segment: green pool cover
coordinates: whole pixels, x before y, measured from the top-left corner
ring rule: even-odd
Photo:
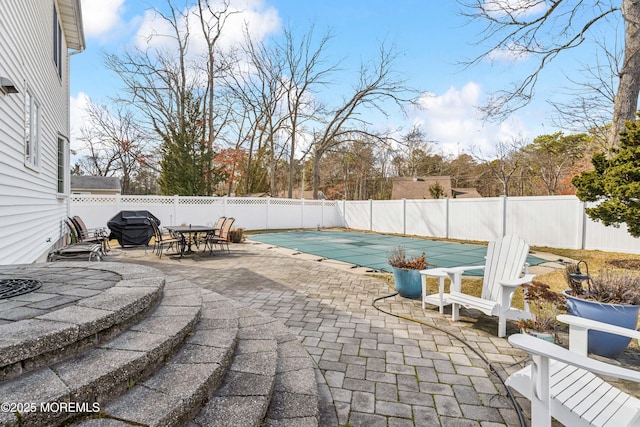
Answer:
[[[387,254],[397,246],[404,246],[408,256],[418,256],[424,251],[428,261],[438,267],[450,267],[474,265],[485,265],[486,246],[438,241],[388,235],[346,231],[296,231],[251,235],[251,240],[315,255],[325,258],[338,260],[357,266],[365,267],[389,273],[391,269],[387,262]],[[536,265],[547,261],[533,256],[529,256],[526,261],[531,265]],[[482,276],[482,270],[467,271],[465,274]]]

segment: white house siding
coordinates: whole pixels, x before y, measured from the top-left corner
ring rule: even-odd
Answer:
[[[54,0],[3,0],[0,11],[0,75],[13,81],[20,93],[0,95],[0,264],[29,263],[42,260],[51,247],[63,238],[63,220],[68,214],[68,197],[57,193],[57,143],[59,135],[69,138],[69,74],[67,44],[63,34],[62,59],[62,80],[58,75],[53,58],[53,18]],[[39,165],[35,169],[25,166],[24,151],[25,94],[28,87],[40,106],[40,132]]]

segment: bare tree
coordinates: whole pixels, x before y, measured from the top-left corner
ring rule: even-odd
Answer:
[[[432,167],[434,164],[432,153],[432,149],[423,130],[419,126],[415,126],[406,133],[398,143],[398,149],[399,155],[396,161],[399,168],[397,175],[415,177],[422,175],[432,174],[437,171]]]
[[[330,74],[337,69],[337,65],[328,62],[323,58],[326,47],[331,38],[330,33],[326,33],[315,43],[313,27],[298,39],[291,28],[285,28],[282,42],[269,44],[254,40],[245,29],[245,41],[239,54],[238,68],[227,76],[227,87],[240,102],[242,113],[241,123],[249,122],[245,128],[248,133],[244,140],[249,141],[249,155],[246,170],[253,168],[254,152],[269,154],[269,185],[271,194],[275,194],[281,159],[288,149],[288,196],[292,197],[297,162],[295,158],[298,146],[298,138],[304,131],[303,126],[305,122],[315,117],[317,109],[313,95],[322,87],[327,85]],[[246,179],[245,188],[251,183]],[[260,150],[267,145],[269,150]]]
[[[214,81],[223,66],[214,64],[217,43],[227,18],[235,12],[230,10],[228,0],[223,0],[218,10],[213,7],[214,2],[198,0],[196,6],[177,6],[175,0],[167,0],[166,14],[154,8],[155,16],[170,30],[149,35],[147,46],[127,49],[117,54],[105,54],[105,65],[117,74],[125,85],[128,98],[121,98],[117,101],[126,102],[140,110],[146,123],[163,144],[191,144],[195,147],[204,141],[211,152],[214,146],[214,141],[224,129],[225,122],[224,109],[222,117],[217,115],[218,110],[213,108]],[[188,165],[204,169],[200,171],[185,171],[190,175],[214,180],[220,177],[211,164],[206,165],[196,159],[192,163],[183,158],[174,170],[182,170]],[[193,51],[194,47],[193,39],[199,34],[190,27],[193,15],[197,16],[206,46],[204,73],[200,72],[202,61]],[[192,184],[191,188],[213,188],[216,182],[208,182],[201,185]],[[197,141],[183,141],[186,135],[201,138]],[[163,166],[169,165],[173,159],[163,159]],[[201,105],[195,110],[193,104],[196,100]],[[201,127],[196,133],[194,125]],[[194,111],[198,111],[199,117],[194,116]],[[188,123],[194,119],[197,123]]]
[[[313,197],[318,198],[320,161],[327,151],[344,143],[359,139],[366,139],[383,143],[387,140],[388,135],[372,132],[365,129],[369,124],[360,115],[362,109],[369,108],[388,114],[385,109],[384,102],[390,102],[403,110],[406,103],[413,101],[416,92],[405,84],[405,80],[394,71],[393,64],[396,57],[392,51],[381,44],[377,61],[368,65],[362,64],[360,69],[359,80],[350,98],[346,98],[340,106],[327,112],[321,122],[322,129],[318,133],[314,143],[313,186]]]
[[[314,38],[314,26],[297,41],[291,28],[284,29],[284,43],[276,48],[282,52],[285,67],[283,71],[287,74],[282,77],[282,83],[286,94],[287,116],[289,135],[289,162],[288,197],[291,198],[293,194],[294,172],[297,138],[301,125],[315,114],[316,106],[311,95],[317,91],[319,87],[327,85],[330,74],[337,70],[338,64],[328,63],[324,58],[325,49],[332,37],[329,31],[323,35],[315,46],[313,42]]]
[[[604,41],[599,43],[603,55],[596,53],[589,63],[582,63],[579,73],[583,78],[565,76],[572,86],[563,91],[569,96],[569,101],[549,101],[556,113],[555,123],[561,128],[565,128],[577,132],[588,130],[593,137],[592,142],[605,151],[614,148],[609,145],[609,133],[611,118],[611,110],[615,100],[617,82],[620,77],[620,71],[623,60],[622,50],[615,47],[611,50]]]
[[[247,112],[239,108],[236,112],[234,101],[238,101],[232,97],[229,92],[224,97],[229,125],[228,126],[229,131],[224,138],[228,146],[233,148],[225,150],[221,150],[219,154],[225,156],[224,162],[228,163],[231,162],[228,175],[227,182],[228,187],[226,191],[226,195],[231,195],[234,190],[234,185],[237,185],[237,178],[244,173],[246,178],[247,170],[243,171],[239,169],[241,167],[240,162],[246,158],[245,154],[244,147],[248,137],[248,133],[256,129],[249,123]],[[248,178],[244,182],[249,183]]]
[[[86,109],[88,120],[81,128],[81,138],[89,154],[84,157],[79,164],[82,170],[90,175],[105,176],[120,176],[123,194],[129,194],[133,175],[143,166],[149,166],[151,157],[147,149],[147,139],[145,133],[138,124],[137,119],[132,112],[121,107],[115,110],[111,110],[105,105],[89,103]]]
[[[342,189],[342,194],[334,193],[334,195],[343,198],[348,198],[352,200],[364,200],[370,198],[370,186],[377,178],[375,169],[376,157],[374,149],[375,144],[362,138],[342,145],[326,154],[325,160],[333,164],[328,168],[323,168],[323,181],[327,184],[332,184],[337,188]]]
[[[637,36],[640,30],[640,0],[581,0],[577,1],[561,0],[530,0],[526,1],[478,0],[468,2],[460,1],[469,11],[466,16],[486,22],[483,40],[491,42],[492,47],[467,63],[472,65],[490,57],[497,51],[506,51],[516,56],[534,57],[537,61],[533,71],[514,87],[496,93],[482,109],[486,117],[500,120],[530,102],[539,77],[552,60],[564,52],[582,45],[592,33],[597,24],[621,18],[625,26],[624,59],[620,69],[618,85],[613,105],[611,129],[609,135],[610,146],[616,146],[625,121],[635,119],[640,88],[640,40]]]
[[[564,136],[561,131],[551,135],[542,135],[535,138],[532,144],[525,147],[523,151],[527,158],[527,167],[541,180],[548,195],[560,194],[562,180],[569,172],[575,163],[582,158],[585,150],[590,141],[590,137],[586,134],[579,134]]]
[[[216,113],[216,109],[214,104],[215,90],[215,78],[224,71],[228,71],[230,66],[224,59],[225,55],[217,49],[223,30],[228,19],[239,12],[230,10],[230,4],[229,0],[216,1],[208,0],[197,0],[197,10],[195,13],[199,21],[201,29],[206,45],[206,51],[204,60],[205,68],[206,83],[203,96],[203,111],[205,111],[206,121],[206,125],[205,134],[209,143],[212,144],[217,135],[215,123]],[[219,133],[225,127],[223,126],[217,127]],[[217,54],[219,59],[215,61]]]
[[[506,196],[510,196],[510,189],[514,178],[520,170],[524,159],[521,155],[521,151],[524,146],[524,141],[516,139],[509,141],[501,141],[496,144],[495,151],[495,157],[490,160],[486,159],[481,152],[476,153],[476,158],[483,163],[491,174],[500,184],[502,191],[502,195]]]
[[[197,84],[188,71],[186,54],[188,50],[190,36],[187,15],[177,11],[169,0],[169,15],[163,15],[158,10],[154,12],[165,21],[170,24],[173,34],[154,35],[150,37],[165,37],[172,40],[171,47],[142,49],[138,48],[127,49],[118,54],[105,53],[105,60],[106,66],[117,74],[125,85],[129,98],[121,98],[116,101],[127,102],[141,111],[152,129],[166,130],[176,122],[184,127],[186,101],[189,94],[197,89]]]
[[[247,176],[252,167],[253,144],[256,139],[259,145],[257,151],[268,154],[269,190],[272,195],[276,194],[276,178],[279,161],[284,151],[284,145],[281,140],[284,130],[284,125],[288,117],[284,103],[286,93],[282,84],[282,78],[285,67],[285,61],[279,51],[269,49],[264,43],[253,40],[249,32],[245,29],[245,41],[242,47],[244,56],[248,64],[244,70],[239,69],[228,75],[228,87],[239,101],[246,116],[250,123],[248,130],[250,134],[248,138],[251,142]],[[247,180],[245,187],[249,184]]]

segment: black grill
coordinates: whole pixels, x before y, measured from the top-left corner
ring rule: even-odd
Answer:
[[[0,279],[0,299],[5,299],[24,294],[32,292],[38,289],[42,286],[42,282],[33,279],[21,278],[10,278],[8,279]]]
[[[154,235],[154,230],[149,220],[155,221],[157,225],[160,225],[160,220],[146,210],[142,211],[121,211],[107,222],[107,226],[111,230],[110,239],[117,239],[119,243],[122,247],[131,246],[148,245],[151,239]]]

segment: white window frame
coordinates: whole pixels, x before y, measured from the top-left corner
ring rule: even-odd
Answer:
[[[68,195],[69,181],[69,142],[67,138],[60,134],[57,135],[57,146],[56,153],[57,151],[56,172],[56,190],[58,197],[65,197]],[[62,184],[62,188],[60,188],[60,184]]]
[[[54,3],[53,12],[53,23],[52,27],[53,37],[53,61],[60,79],[62,78],[62,45],[63,47],[62,30],[59,15],[57,8]]]
[[[24,161],[26,166],[34,169],[38,169],[40,165],[41,135],[41,108],[40,104],[34,96],[30,88],[28,86],[25,92],[25,105],[24,144]]]

